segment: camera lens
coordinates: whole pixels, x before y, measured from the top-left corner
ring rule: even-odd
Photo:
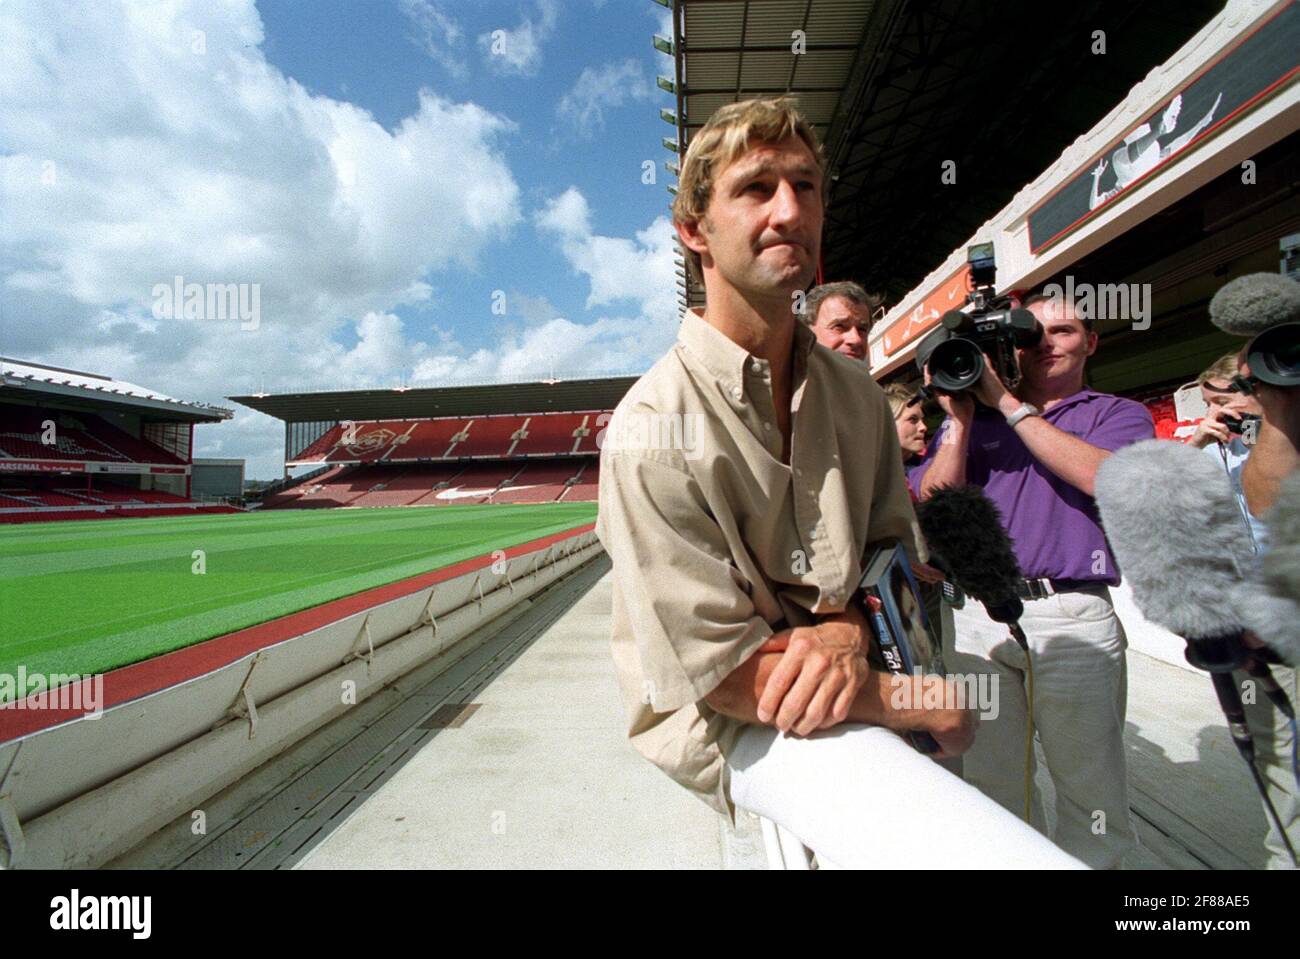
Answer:
[[[929,357],[928,364],[933,385],[940,390],[953,393],[966,389],[978,382],[983,372],[984,360],[979,347],[970,340],[963,338],[952,338],[935,346]]]
[[[1300,386],[1300,323],[1284,323],[1266,330],[1255,337],[1248,346],[1246,358],[1252,373],[1265,383],[1280,386]]]

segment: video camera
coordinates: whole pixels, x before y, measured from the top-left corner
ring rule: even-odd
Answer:
[[[974,386],[982,376],[986,356],[1004,385],[1013,390],[1022,378],[1015,350],[1036,346],[1043,335],[1042,327],[1028,310],[1010,307],[1010,297],[997,297],[993,284],[996,276],[994,243],[988,242],[968,247],[968,261],[974,289],[966,296],[971,311],[950,310],[942,316],[938,327],[918,344],[916,362],[923,374],[929,366],[932,390],[953,394]]]

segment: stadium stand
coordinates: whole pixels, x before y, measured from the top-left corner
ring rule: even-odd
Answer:
[[[591,502],[597,499],[599,440],[613,410],[637,378],[626,376],[571,380],[553,379],[490,384],[310,392],[264,393],[228,398],[285,423],[285,478],[272,486],[259,506],[266,509],[415,506],[485,503]],[[291,480],[292,471],[311,470],[306,476]]]
[[[171,453],[145,441],[131,436],[94,414],[74,415],[51,408],[6,406],[0,434],[0,459],[37,459],[127,463],[183,465],[183,461]],[[55,442],[48,444],[41,442],[45,423],[54,423]]]
[[[571,502],[576,501],[596,501],[598,497],[599,467],[599,459],[591,459],[575,482],[558,499]]]
[[[528,417],[521,427],[522,435],[510,451],[510,455],[544,455],[590,453],[598,453],[596,442],[599,427],[604,425],[603,414],[589,413],[573,414],[555,414],[537,417]]]
[[[553,463],[529,463],[521,474],[492,497],[491,503],[536,503],[556,501],[569,489],[569,485],[581,472],[586,462],[582,460],[568,459]]]
[[[193,426],[202,423],[219,423],[233,415],[229,409],[176,400],[127,382],[96,374],[0,357],[0,523],[234,511],[230,506],[217,507],[194,502],[188,495],[192,466]]]
[[[597,436],[607,414],[593,412],[568,414],[500,415],[412,420],[351,421],[334,425],[294,457],[289,464],[407,462],[444,459],[483,458],[509,458],[519,456],[556,456],[598,453]]]
[[[449,505],[455,503],[538,503],[596,499],[594,460],[598,452],[597,437],[608,415],[593,411],[582,413],[509,414],[401,420],[346,421],[332,424],[286,465],[325,465],[331,468],[265,497],[263,509]]]

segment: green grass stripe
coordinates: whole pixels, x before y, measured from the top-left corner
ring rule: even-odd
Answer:
[[[126,665],[319,604],[594,521],[596,508],[593,502],[300,511],[35,524],[0,528],[0,673],[13,673],[21,663],[29,673],[95,673]],[[203,551],[206,573],[193,573],[195,550]]]

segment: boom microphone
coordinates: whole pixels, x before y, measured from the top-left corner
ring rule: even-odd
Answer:
[[[1022,574],[996,507],[978,486],[969,485],[959,487],[943,486],[916,507],[918,521],[930,551],[932,563],[944,570],[961,589],[984,604],[990,619],[1003,624],[1014,624],[1023,613],[1023,604],[1017,591]]]
[[[1255,762],[1254,746],[1232,670],[1246,667],[1251,658],[1243,643],[1242,602],[1250,602],[1242,591],[1253,570],[1254,556],[1226,475],[1199,450],[1174,441],[1148,440],[1131,445],[1109,456],[1098,469],[1094,492],[1106,534],[1143,615],[1186,639],[1188,662],[1209,672],[1232,739],[1249,767],[1268,813],[1295,863],[1296,858]]]
[[[1252,337],[1244,352],[1251,376],[1234,376],[1233,389],[1250,394],[1258,383],[1279,387],[1300,387],[1300,283],[1280,274],[1258,273],[1244,276],[1230,282],[1215,294],[1209,308],[1212,321],[1221,329],[1231,334]]]
[[[1209,307],[1210,320],[1225,333],[1251,338],[1279,324],[1300,322],[1300,284],[1286,276],[1276,273],[1255,273],[1240,277],[1224,285],[1212,298]]]
[[[1131,586],[1135,602],[1148,619],[1191,641],[1239,634],[1243,626],[1230,598],[1252,569],[1254,560],[1242,517],[1224,473],[1202,451],[1175,441],[1146,439],[1110,455],[1099,468],[1095,482],[1095,496],[1106,533],[1120,567]]]

